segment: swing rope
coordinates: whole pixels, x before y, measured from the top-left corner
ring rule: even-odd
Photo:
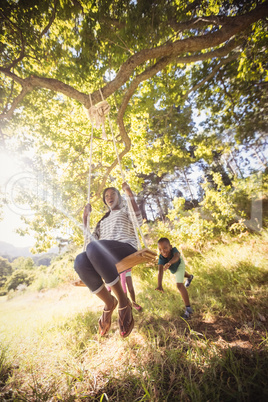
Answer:
[[[142,249],[141,243],[139,237],[137,229],[137,227],[139,231],[143,241],[145,247],[147,247],[146,242],[146,241],[142,232],[135,212],[130,198],[126,193],[126,199],[128,208],[130,213],[130,217],[132,222],[139,250]],[[113,142],[116,153],[117,158],[119,167],[121,172],[122,181],[125,182],[125,176],[124,171],[123,171],[121,162],[113,131],[109,113],[108,114],[108,119],[111,133],[112,133]]]
[[[91,106],[88,110],[88,115],[90,119],[92,128],[90,146],[89,170],[88,189],[88,204],[90,201],[91,171],[92,171],[93,135],[93,128],[95,123],[97,129],[102,125],[102,138],[107,140],[107,136],[105,130],[105,116],[108,115],[109,126],[112,134],[114,148],[115,150],[123,182],[125,182],[125,175],[122,166],[114,134],[110,117],[110,106],[106,100],[104,100],[103,95],[101,89],[99,89],[102,101],[97,104],[93,107],[92,102],[91,95],[89,95]],[[146,240],[143,234],[135,212],[130,198],[126,193],[127,208],[128,207],[136,238],[138,246],[138,250],[141,250],[142,248],[137,229],[138,228],[141,237],[145,247],[147,248]],[[91,233],[90,230],[90,212],[87,218],[87,224],[85,234],[84,251],[89,241]]]
[[[93,124],[91,125],[92,129],[91,131],[90,148],[89,167],[88,186],[88,195],[87,199],[88,203],[90,203],[91,189],[91,181],[92,165],[93,145],[93,135],[94,131],[93,128]],[[86,247],[89,242],[91,234],[90,227],[90,213],[89,211],[87,218],[86,227],[84,233],[84,242],[83,251],[87,250],[86,249]],[[90,96],[91,105],[92,103],[91,97]]]
[[[116,264],[117,271],[120,273],[141,263],[155,261],[157,254],[153,251],[149,250],[146,245],[146,241],[141,230],[138,220],[131,201],[130,197],[126,194],[127,205],[130,213],[130,217],[133,225],[138,246],[138,251],[124,258]],[[91,173],[92,167],[93,141],[93,131],[94,121],[98,120],[102,126],[103,138],[105,132],[105,137],[107,138],[105,131],[105,115],[108,114],[109,125],[112,134],[114,147],[116,152],[118,163],[120,169],[123,182],[125,182],[125,177],[115,140],[109,113],[110,107],[107,101],[104,100],[101,90],[100,91],[102,101],[93,107],[91,97],[91,95],[89,95],[91,106],[91,111],[88,115],[91,121],[92,127],[90,145],[89,171],[88,188],[88,204],[90,201]],[[90,212],[89,212],[84,233],[84,252],[91,237],[90,224]],[[74,286],[86,286],[81,279],[74,281]],[[137,229],[138,228],[144,244],[145,248],[142,250]],[[102,119],[99,119],[100,115]]]
[[[88,116],[91,122],[92,126],[95,125],[97,129],[102,128],[102,139],[103,139],[107,140],[107,136],[105,130],[105,115],[109,113],[110,107],[109,102],[105,101],[102,94],[101,89],[99,89],[101,95],[102,101],[95,105],[92,104],[91,94],[89,94],[89,95],[91,106],[87,111],[88,112]]]

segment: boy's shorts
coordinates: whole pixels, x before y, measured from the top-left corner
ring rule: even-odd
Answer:
[[[182,257],[179,259],[181,260],[177,270],[174,275],[175,275],[176,283],[183,283],[184,281],[185,267],[185,263]]]

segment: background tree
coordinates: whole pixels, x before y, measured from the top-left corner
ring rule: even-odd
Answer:
[[[19,269],[15,271],[14,271],[10,277],[6,280],[5,287],[8,291],[17,289],[19,285],[24,285],[28,286],[33,282],[35,277],[34,273],[28,271],[28,270]]]
[[[0,277],[7,276],[11,275],[12,271],[12,266],[8,260],[4,258],[0,257]]]
[[[17,257],[12,263],[12,267],[13,271],[19,270],[23,270],[28,271],[32,270],[36,267],[35,266],[33,259],[29,257]]]
[[[94,105],[101,100],[100,88],[105,99],[109,100],[120,156],[124,161],[127,178],[136,192],[142,190],[138,173],[149,174],[153,171],[160,177],[164,174],[187,168],[192,161],[187,149],[196,145],[196,134],[193,119],[193,109],[206,110],[208,117],[204,124],[204,135],[209,136],[213,130],[218,138],[224,135],[226,129],[232,130],[234,140],[243,143],[266,130],[265,110],[266,64],[267,1],[217,1],[212,3],[207,1],[120,1],[102,0],[97,3],[80,0],[44,0],[14,1],[3,1],[0,9],[1,27],[1,90],[2,94],[1,137],[4,143],[16,132],[24,150],[34,150],[40,156],[28,167],[42,173],[43,182],[54,183],[47,200],[45,190],[43,199],[27,190],[26,200],[36,212],[35,218],[27,221],[35,232],[40,248],[49,246],[56,231],[60,231],[67,221],[71,226],[72,238],[79,240],[81,233],[77,223],[81,218],[81,210],[86,199],[90,126],[84,110],[90,107],[89,92]],[[119,173],[110,135],[105,143],[98,131],[94,149],[92,192],[97,195],[94,200],[96,208],[100,209],[99,196],[106,183],[120,184]],[[58,203],[50,202],[55,190]],[[200,151],[196,161],[205,156]],[[215,145],[212,138],[210,148]]]
[[[12,273],[12,266],[8,260],[4,258],[0,257],[0,287],[1,289],[4,285],[7,279]]]

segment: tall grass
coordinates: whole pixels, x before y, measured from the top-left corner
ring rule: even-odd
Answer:
[[[114,313],[111,330],[105,339],[98,335],[97,324],[102,308],[100,301],[85,288],[76,288],[66,284],[46,291],[26,293],[9,299],[0,297],[0,333],[3,346],[0,361],[0,399],[8,401],[217,401],[266,401],[268,397],[267,378],[268,367],[267,332],[267,237],[253,237],[223,245],[216,245],[202,255],[186,248],[184,252],[188,265],[187,269],[195,275],[189,290],[190,299],[195,311],[191,321],[184,321],[180,316],[183,311],[183,304],[174,282],[174,276],[168,273],[164,277],[164,294],[154,291],[157,284],[157,267],[135,268],[133,275],[138,302],[144,307],[143,313],[134,312],[135,327],[129,338],[120,339],[117,321],[117,312]]]

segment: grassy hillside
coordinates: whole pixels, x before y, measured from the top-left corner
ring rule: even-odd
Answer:
[[[102,305],[98,298],[90,294],[87,288],[77,288],[67,283],[54,288],[0,298],[0,333],[2,346],[0,369],[0,399],[4,401],[215,401],[268,401],[267,373],[268,369],[267,330],[268,326],[267,302],[268,298],[267,279],[268,236],[264,233],[262,237],[247,237],[212,246],[202,255],[190,249],[184,249],[189,271],[195,276],[188,291],[195,311],[192,319],[187,322],[179,317],[183,310],[183,303],[174,283],[174,278],[168,272],[164,279],[165,293],[156,292],[157,271],[155,267],[138,267],[132,271],[138,301],[144,308],[142,313],[134,312],[135,328],[127,339],[120,339],[117,322],[118,314],[114,313],[111,330],[105,338],[98,336],[97,322],[101,313]],[[69,279],[74,274],[70,270]]]

